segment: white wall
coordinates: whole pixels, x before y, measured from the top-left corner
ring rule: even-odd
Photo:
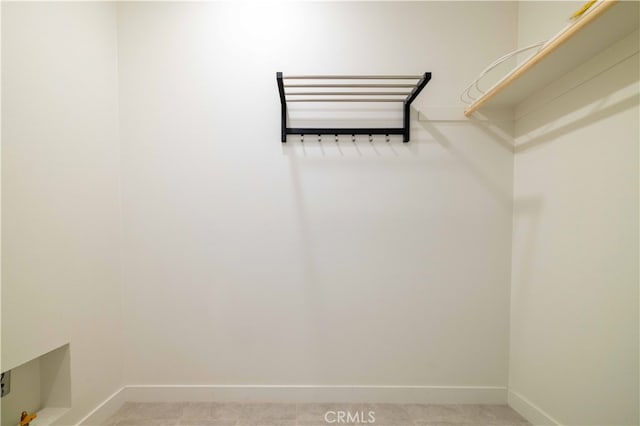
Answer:
[[[418,73],[432,70],[434,79],[415,104],[417,108],[457,104],[458,91],[487,63],[516,46],[553,35],[559,14],[575,10],[571,3],[535,3],[430,2],[426,3],[310,3],[266,4],[148,3],[2,4],[2,178],[3,206],[2,370],[9,369],[67,342],[71,342],[73,409],[61,424],[77,420],[122,384],[214,384],[409,385],[506,387],[509,353],[511,402],[536,412],[539,418],[570,424],[633,424],[638,422],[638,81],[637,54],[518,120],[515,186],[509,136],[472,122],[413,121],[412,144],[340,140],[281,144],[274,73]],[[125,293],[120,295],[118,95],[119,99],[123,171]],[[511,278],[511,342],[509,352],[509,284]],[[305,110],[308,118],[328,111]],[[546,25],[537,25],[535,16],[546,16]],[[513,264],[510,268],[513,213]],[[126,356],[122,379],[120,353]]]
[[[541,2],[539,1],[527,1],[521,0],[517,2],[518,6],[518,46],[525,46],[538,42],[547,40],[554,36],[565,27],[571,23],[570,17],[586,3],[580,0],[562,0]]]
[[[2,103],[0,100],[0,201],[2,198],[2,148],[1,150],[2,138],[1,132],[2,126]],[[2,284],[2,263],[0,260],[0,321],[2,317],[2,290],[1,292]],[[2,209],[0,206],[0,259],[2,254]],[[0,47],[2,42],[2,7],[0,4]],[[2,340],[0,335],[0,370],[2,365]],[[2,56],[0,53],[0,82],[2,77]],[[2,84],[0,84],[0,99],[2,99]],[[2,417],[2,405],[0,402],[0,420]]]
[[[73,423],[122,384],[246,384],[506,386],[509,353],[511,402],[566,424],[638,423],[638,80],[637,55],[608,65],[596,59],[572,75],[595,74],[584,85],[521,117],[515,125],[518,147],[514,185],[509,137],[476,123],[414,121],[412,144],[376,142],[313,142],[280,144],[275,71],[290,73],[433,73],[434,77],[415,107],[456,105],[458,92],[484,65],[515,46],[517,13],[520,45],[552,34],[551,27],[531,24],[541,12],[555,22],[573,3],[545,4],[546,13],[529,3],[430,3],[179,4],[36,4],[2,3],[3,140],[2,369],[12,368],[66,342],[71,342],[73,409],[61,423]],[[124,188],[124,298],[120,295],[118,96],[120,111]],[[509,274],[512,278],[510,352],[508,347]],[[553,86],[559,93],[570,86],[571,74]],[[451,22],[460,22],[477,36],[471,40]],[[633,35],[619,51],[638,46]],[[513,269],[510,263],[513,208]],[[122,379],[120,353],[126,356]],[[125,345],[119,338],[125,324]]]
[[[517,109],[516,136],[517,149],[514,167],[514,214],[510,357],[510,403],[539,423],[551,422],[576,425],[630,425],[640,423],[639,409],[638,224],[638,182],[639,100],[638,31],[562,78],[538,95],[536,108],[524,105]],[[521,32],[533,26],[520,24]],[[521,14],[521,22],[531,15]]]
[[[322,147],[307,138],[306,155],[296,138],[283,147],[279,141],[279,104],[274,73],[433,73],[433,79],[415,104],[419,108],[429,105],[457,105],[459,91],[483,65],[516,46],[516,3],[430,2],[426,3],[292,3],[277,4],[121,3],[119,26],[120,111],[123,164],[126,353],[125,382],[133,384],[244,384],[506,386],[511,235],[512,154],[500,136],[475,123],[448,122],[412,122],[412,144],[358,141],[355,148],[347,137],[337,146],[326,137]],[[456,22],[469,28],[464,34]]]
[[[121,386],[121,300],[119,252],[120,230],[119,150],[117,128],[117,17],[115,5],[106,3],[12,3],[2,2],[2,311],[2,371],[10,369],[70,341],[72,393],[72,409],[59,423],[72,424]]]

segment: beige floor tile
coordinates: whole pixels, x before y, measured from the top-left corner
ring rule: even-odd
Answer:
[[[301,426],[325,426],[333,424],[325,421],[325,415],[327,415],[329,421],[336,421],[335,425],[355,424],[353,423],[337,423],[337,417],[339,412],[349,412],[353,414],[362,412],[363,404],[333,403],[301,403],[296,406],[297,412],[297,424]]]
[[[459,406],[463,414],[467,418],[466,422],[471,425],[486,426],[509,426],[530,425],[527,421],[507,405],[477,405],[471,404],[469,405],[461,405]]]
[[[416,422],[415,425],[420,426],[469,426],[469,425],[461,423],[455,422],[438,422],[434,423],[430,422],[425,423],[421,422]]]
[[[326,426],[332,424],[325,420],[325,414],[332,410],[331,420],[337,420],[338,413],[343,413],[339,425],[404,426],[524,426],[530,424],[507,405],[473,405],[397,404],[355,404],[333,403],[286,404],[278,403],[257,403],[245,404],[241,403],[201,402],[167,403],[135,403],[127,402],[109,419],[105,422],[105,426],[292,426]],[[369,411],[375,418],[375,422],[369,423]]]
[[[403,404],[403,406],[415,424],[422,425],[444,423],[459,424],[463,424],[468,420],[460,407],[456,405],[419,404]]]
[[[177,425],[182,426],[234,426],[237,424],[237,420],[227,419],[180,419]]]
[[[384,426],[401,426],[414,425],[411,417],[403,405],[399,404],[380,403],[376,404],[364,404],[363,409],[364,414],[363,418],[369,420],[369,414],[370,412],[375,420],[374,424]]]
[[[134,407],[129,407],[125,415],[130,418],[161,419],[167,420],[180,418],[187,403],[177,402],[164,403],[162,402],[147,402],[143,403],[135,403]]]
[[[188,402],[184,404],[181,419],[207,419],[211,418],[212,412],[212,402]]]
[[[238,420],[240,416],[240,411],[241,405],[237,403],[231,402],[212,402],[211,407],[210,418],[217,420]]]
[[[110,426],[114,425],[119,421],[125,419],[129,417],[128,413],[132,410],[136,403],[130,402],[125,402],[119,409],[119,410],[110,417],[104,422],[104,426]]]
[[[468,424],[467,423],[455,422],[434,422],[428,421],[414,420],[414,425],[417,426],[472,426]]]
[[[169,420],[165,419],[151,418],[129,418],[118,421],[115,425],[118,426],[175,426],[177,421],[178,420],[173,419]]]
[[[178,424],[186,426],[194,426],[199,425],[210,426],[235,425],[239,417],[239,404],[231,402],[227,403],[215,402],[192,402],[184,404],[182,416]]]
[[[287,426],[296,424],[296,405],[284,403],[254,403],[250,404],[238,404],[238,409],[239,415],[237,424],[244,426]]]

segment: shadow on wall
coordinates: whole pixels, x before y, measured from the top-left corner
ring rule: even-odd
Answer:
[[[630,108],[637,106],[640,100],[640,95],[636,94],[612,105],[604,106],[606,100],[596,103],[580,118],[563,125],[556,127],[555,123],[551,123],[541,132],[523,142],[517,144],[514,151],[518,153],[530,148],[555,140],[564,135],[589,125],[620,113]]]
[[[287,142],[282,144],[282,154],[288,158],[296,217],[297,233],[300,237],[299,249],[304,260],[305,292],[309,308],[307,314],[311,323],[321,324],[327,313],[319,307],[330,305],[322,285],[322,267],[317,265],[320,255],[315,251],[316,243],[320,235],[314,232],[313,220],[317,215],[318,204],[311,205],[318,187],[308,181],[313,180],[323,181],[322,175],[333,176],[327,179],[335,179],[336,174],[348,179],[350,172],[354,172],[351,178],[360,179],[356,176],[361,172],[374,174],[373,168],[379,168],[382,175],[391,173],[398,168],[407,168],[413,170],[408,174],[419,173],[418,169],[427,167],[436,160],[421,155],[418,143],[429,144],[428,139],[418,142],[402,143],[402,135],[390,135],[388,140],[384,135],[375,135],[371,138],[366,135],[357,135],[353,138],[349,135],[307,135],[303,138],[298,135],[289,135]],[[355,200],[379,184],[371,181],[371,186],[360,193],[351,194]],[[355,201],[352,214],[362,214],[360,202]],[[342,185],[335,185],[336,193],[344,191]],[[336,194],[335,204],[340,204],[341,195]],[[376,207],[373,204],[368,212],[375,211]],[[418,140],[420,135],[414,134],[413,139]],[[317,365],[316,369],[321,369],[322,365]]]
[[[505,206],[511,206],[512,200],[512,193],[505,193],[500,184],[492,179],[487,172],[477,165],[455,146],[453,142],[433,124],[427,121],[421,121],[420,124],[434,139],[439,144],[450,154],[476,179],[486,188],[491,192],[495,199]],[[490,139],[500,146],[512,152],[513,146],[510,140],[502,133],[496,132],[486,125],[478,122],[472,122],[474,128],[481,130],[490,137]]]
[[[473,212],[473,197],[486,197],[498,206],[498,210],[511,213],[512,203],[510,172],[496,171],[495,162],[504,170],[504,164],[510,164],[512,146],[510,136],[493,130],[488,124],[479,124],[465,119],[458,122],[447,123],[443,126],[423,121],[413,122],[411,142],[403,144],[401,135],[390,135],[388,143],[384,135],[373,136],[357,135],[353,141],[351,135],[306,135],[302,143],[300,135],[289,135],[287,143],[282,143],[282,154],[288,158],[300,243],[309,298],[316,301],[320,300],[321,276],[317,263],[323,256],[314,251],[318,240],[327,238],[318,228],[323,221],[340,220],[340,211],[347,216],[343,219],[358,228],[360,219],[368,220],[375,225],[378,220],[421,223],[431,214],[443,214],[456,203],[470,203],[469,210]],[[326,215],[326,204],[334,204],[330,217]],[[484,153],[472,159],[473,154],[483,151],[491,152],[487,157]],[[364,228],[353,229],[349,232],[362,232]],[[470,197],[463,195],[468,191],[472,193]],[[317,312],[319,318],[325,313]]]
[[[596,122],[601,121],[638,105],[640,98],[637,90],[631,95],[620,95],[630,87],[639,84],[637,53],[600,72],[590,79],[568,89],[520,117],[516,126],[516,153],[554,140],[564,135]]]
[[[454,288],[467,287],[476,282],[471,291],[488,293],[506,284],[509,271],[507,259],[511,238],[512,186],[512,146],[507,135],[498,135],[465,118],[448,122],[421,122],[415,109],[412,113],[411,143],[403,143],[401,135],[391,135],[388,143],[384,135],[356,135],[354,142],[351,135],[322,135],[306,135],[302,143],[300,135],[289,135],[286,143],[281,144],[281,157],[288,166],[288,183],[291,196],[291,219],[288,225],[295,236],[297,264],[300,274],[300,302],[306,308],[299,320],[301,326],[321,335],[335,333],[329,326],[350,317],[349,311],[358,315],[339,333],[349,340],[356,329],[366,336],[376,324],[407,351],[399,356],[412,358],[418,350],[428,354],[432,349],[406,336],[406,330],[400,333],[386,329],[400,319],[417,315],[421,318],[439,318],[456,322],[451,312],[470,308],[482,310],[476,299],[454,304]],[[309,339],[307,367],[323,375],[327,361],[312,356],[323,349],[312,346],[321,339]],[[443,345],[457,345],[455,337],[443,338]],[[357,377],[359,365],[368,365],[365,360],[354,367],[352,374]],[[352,349],[366,358],[366,347]],[[453,304],[452,309],[440,312],[447,303]],[[375,348],[380,342],[373,342],[367,349]],[[430,309],[429,313],[423,316],[421,309]]]
[[[544,198],[541,196],[526,197],[514,198],[513,212],[514,222],[524,220],[528,220],[528,226],[525,235],[514,235],[514,240],[521,241],[522,248],[520,258],[512,258],[512,271],[519,271],[512,275],[513,282],[520,282],[521,300],[529,300],[527,292],[531,287],[531,282],[533,263],[537,250],[536,237],[539,236],[539,227],[540,221],[544,208]]]
[[[477,128],[482,131],[494,141],[510,152],[514,152],[514,132],[513,111],[500,109],[496,110],[486,109],[481,112],[474,113],[473,116],[468,118],[469,122]]]

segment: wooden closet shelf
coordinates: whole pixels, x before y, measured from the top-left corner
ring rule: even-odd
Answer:
[[[598,0],[585,14],[548,41],[538,52],[509,72],[466,109],[464,113],[467,117],[485,106],[505,108],[515,106],[537,91],[578,66],[597,53],[638,28],[640,20],[640,1]]]

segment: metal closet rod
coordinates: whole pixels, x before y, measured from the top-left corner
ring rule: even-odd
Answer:
[[[287,96],[292,95],[332,95],[330,96],[337,95],[349,95],[347,96],[355,95],[361,96],[382,95],[406,96],[411,92],[349,92],[343,91],[341,92],[287,92],[286,94]]]
[[[385,99],[377,98],[369,99],[365,98],[359,99],[344,98],[328,99],[314,99],[308,98],[310,99],[288,99],[287,102],[360,102],[364,103],[373,102],[393,102],[402,103],[406,101],[403,99]]]
[[[367,135],[403,135],[406,133],[404,128],[325,128],[286,128],[284,130],[287,135],[291,134],[294,135]]]
[[[282,86],[285,88],[413,88],[417,85],[413,84],[286,84]]]
[[[431,79],[431,72],[426,72],[419,76],[378,76],[374,75],[362,76],[327,75],[321,76],[283,76],[283,72],[276,72],[276,79],[281,107],[281,141],[286,143],[287,135],[296,134],[403,134],[403,142],[408,142],[410,138],[410,105],[420,93]],[[288,102],[330,102],[390,102],[402,104],[403,122],[402,128],[292,128],[287,126],[287,106]],[[360,91],[352,94],[350,92],[338,93],[326,91],[324,95],[328,93],[345,96],[361,96],[357,98],[340,98],[322,97],[323,93],[309,93],[308,96],[322,96],[318,98],[306,98],[288,99],[288,93],[284,88],[400,88],[411,89],[404,99],[384,98],[393,92],[388,91],[375,98],[366,97],[377,92]],[[383,84],[379,83],[371,84],[284,84],[284,79],[305,79],[310,80],[315,79],[334,79],[338,80],[345,79],[366,79],[370,80],[383,79],[389,80],[414,79],[418,80],[413,84]],[[302,95],[308,92],[297,92]]]
[[[377,80],[386,79],[420,79],[424,76],[420,75],[395,75],[397,76],[389,75],[294,75],[292,76],[283,76],[283,79],[350,79],[373,79]]]

